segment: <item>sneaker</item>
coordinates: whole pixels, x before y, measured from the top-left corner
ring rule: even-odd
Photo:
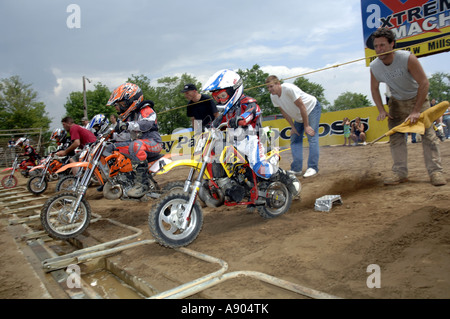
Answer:
[[[408,178],[406,177],[401,177],[394,173],[392,173],[392,175],[384,180],[384,185],[397,185],[401,183],[408,182]]]
[[[431,184],[434,186],[442,186],[447,184],[447,182],[443,173],[439,172],[435,172],[431,174],[430,178],[431,180]]]
[[[368,144],[365,142],[363,142],[363,145],[366,146]]]
[[[311,177],[316,175],[317,173],[317,171],[316,170],[312,168],[308,168],[303,176],[305,178]]]
[[[296,176],[298,176],[302,175],[302,171],[300,171],[288,170],[287,172],[288,174],[292,174]]]

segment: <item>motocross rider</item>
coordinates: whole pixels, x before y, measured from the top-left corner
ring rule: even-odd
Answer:
[[[60,128],[58,128],[53,131],[51,137],[49,138],[57,143],[57,148],[55,152],[59,152],[58,151],[67,149],[70,146],[71,142],[70,137],[68,137],[67,133],[64,129]],[[74,151],[71,151],[67,156],[71,157],[75,155]]]
[[[239,151],[247,156],[251,169],[260,177],[264,179],[276,180],[280,180],[286,185],[293,196],[297,196],[300,191],[300,183],[296,177],[266,160],[264,145],[260,142],[259,131],[262,127],[260,115],[261,115],[261,110],[255,99],[243,94],[243,82],[240,76],[236,72],[224,69],[217,72],[205,83],[203,91],[210,91],[218,106],[224,107],[223,114],[213,121],[214,128],[226,121],[232,130],[227,130],[227,135],[235,135],[231,139],[228,136],[227,140],[234,140],[234,145]]]
[[[15,146],[20,146],[24,152],[24,153],[19,156],[26,156],[30,157],[28,159],[36,164],[38,163],[37,161],[41,159],[41,157],[32,146],[29,145],[29,141],[27,138],[24,137],[20,138],[16,141]]]
[[[104,114],[96,114],[89,123],[86,128],[92,132],[96,137],[101,133],[108,127],[109,123],[109,121]]]
[[[125,83],[116,88],[111,95],[107,105],[115,107],[120,118],[115,127],[115,132],[120,133],[128,131],[132,140],[115,143],[117,148],[121,153],[129,154],[134,167],[136,167],[136,179],[133,187],[127,192],[128,196],[136,198],[142,197],[149,189],[148,156],[154,156],[160,153],[162,149],[162,140],[158,130],[157,119],[156,113],[153,109],[154,103],[149,100],[144,100],[142,91],[136,84],[130,83]]]

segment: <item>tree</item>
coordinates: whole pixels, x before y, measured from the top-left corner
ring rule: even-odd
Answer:
[[[325,90],[322,85],[315,83],[310,81],[304,77],[298,77],[294,82],[294,84],[300,88],[303,91],[307,93],[316,97],[324,109],[326,109],[330,104],[325,97],[324,92]]]
[[[51,120],[45,110],[45,103],[37,101],[37,92],[32,89],[30,84],[24,84],[21,80],[19,76],[13,76],[9,78],[0,80],[0,129],[11,129],[34,128],[42,128],[44,133],[49,127]]]
[[[111,93],[109,89],[104,85],[99,82],[94,85],[95,89],[86,91],[86,96],[88,115],[89,120],[97,114],[103,114],[108,117],[111,114],[116,112],[114,107],[108,106],[106,105]],[[74,119],[75,123],[80,123],[81,119],[84,115],[83,110],[83,92],[79,91],[75,91],[70,93],[64,106],[66,109],[66,116],[70,116]]]
[[[364,95],[360,93],[356,93],[348,92],[348,91],[339,95],[337,99],[334,101],[334,105],[328,109],[330,110],[328,111],[337,111],[357,108],[370,106],[371,104],[366,95]]]
[[[202,85],[195,78],[187,74],[184,74],[180,77],[168,77],[162,78],[157,81],[159,85],[154,89],[154,93],[151,93],[149,98],[154,101],[155,105],[154,108],[157,114],[158,120],[158,126],[161,134],[171,134],[175,129],[182,128],[186,128],[191,126],[190,120],[186,114],[186,107],[188,102],[181,91],[186,83],[194,83],[198,88]]]
[[[429,91],[430,99],[435,98],[438,102],[445,101],[450,101],[450,73],[437,72],[433,74],[429,79],[430,86]]]
[[[265,116],[279,113],[279,109],[272,104],[269,93],[265,85],[265,81],[269,74],[262,71],[259,65],[255,64],[251,69],[243,70],[239,69],[237,72],[243,80],[244,86],[244,93],[249,96],[255,98],[262,111],[262,114]]]

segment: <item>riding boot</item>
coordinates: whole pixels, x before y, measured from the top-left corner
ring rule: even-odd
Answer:
[[[139,163],[136,168],[136,177],[134,185],[127,193],[128,197],[138,198],[142,197],[149,189],[149,183],[148,164],[147,160],[146,160]]]
[[[301,183],[293,173],[290,173],[280,168],[279,169],[276,173],[272,175],[271,180],[278,181],[286,185],[291,194],[295,197],[299,195],[301,190]]]

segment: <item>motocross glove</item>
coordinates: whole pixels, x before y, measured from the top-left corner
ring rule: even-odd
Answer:
[[[116,133],[120,133],[126,130],[127,130],[128,126],[128,124],[129,123],[125,122],[118,121],[116,125],[114,130]]]
[[[212,127],[217,128],[222,122],[222,116],[218,116],[217,119],[216,117],[212,123]]]
[[[238,116],[239,117],[234,117],[229,120],[228,122],[228,126],[235,129],[240,126],[244,125],[244,121],[242,117]]]

